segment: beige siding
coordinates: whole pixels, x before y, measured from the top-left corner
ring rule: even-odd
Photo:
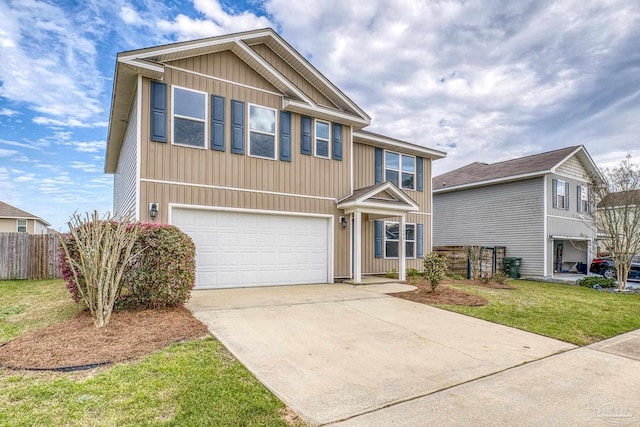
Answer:
[[[253,50],[257,52],[260,56],[281,73],[298,88],[318,104],[332,108],[337,108],[331,101],[314,86],[297,72],[279,56],[272,51],[269,47],[264,44],[260,44],[251,46]]]
[[[424,223],[424,254],[426,254],[431,246],[431,208],[430,204],[431,178],[431,159],[424,158],[423,162],[424,170],[424,192],[401,190],[419,204],[421,214],[407,214],[407,223]],[[363,227],[362,270],[364,274],[377,274],[389,272],[393,269],[398,270],[399,262],[395,259],[374,258],[374,221],[363,221]],[[375,147],[354,142],[354,168],[356,172],[354,179],[354,189],[375,185]],[[407,259],[407,268],[423,269],[422,260],[416,259]],[[398,221],[390,218],[386,221]]]
[[[578,180],[581,180],[585,182],[589,182],[589,177],[587,172],[577,157],[573,156],[566,161],[557,168],[557,174]]]
[[[127,127],[116,171],[114,175],[114,216],[120,216],[130,213],[135,214],[137,173],[137,96],[134,96],[127,123]]]
[[[142,113],[142,128],[143,134],[141,179],[148,179],[230,187],[337,198],[348,195],[350,190],[350,154],[346,143],[343,147],[343,161],[338,161],[318,158],[300,154],[300,116],[292,113],[292,162],[287,162],[251,157],[247,155],[239,155],[230,153],[230,135],[228,123],[225,130],[226,138],[226,152],[220,152],[212,150],[178,146],[170,144],[150,142],[148,138],[149,126],[149,112],[147,107]],[[167,73],[167,84],[172,83],[220,95],[225,97],[227,112],[226,118],[230,118],[230,100],[234,99],[278,109],[281,103],[280,97],[226,83],[217,82],[201,77],[189,79],[187,73],[175,71]],[[343,126],[343,141],[350,141],[350,127]],[[149,100],[149,84],[146,80],[143,86],[144,99]],[[248,152],[247,141],[245,136],[245,152]]]
[[[16,232],[17,230],[17,220],[13,218],[0,218],[0,232]]]

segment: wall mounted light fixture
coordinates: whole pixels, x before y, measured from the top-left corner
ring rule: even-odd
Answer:
[[[158,213],[158,204],[154,202],[153,202],[149,204],[149,214],[152,219],[155,219]]]
[[[343,216],[342,215],[339,219],[340,223],[343,228],[346,228],[347,226],[347,221],[345,217]]]

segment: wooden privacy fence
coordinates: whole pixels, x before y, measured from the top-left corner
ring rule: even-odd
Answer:
[[[58,266],[59,246],[59,239],[57,234],[51,234],[33,235],[25,233],[9,232],[11,233],[0,233],[0,280],[25,279],[33,280],[62,277]]]
[[[469,278],[471,277],[471,269],[469,257],[469,246],[438,246],[433,248],[433,251],[445,256],[447,260],[447,264],[449,272]],[[493,247],[489,247],[481,246],[480,275],[487,274],[491,277],[498,271],[503,271],[502,261],[506,254],[506,247],[499,246]]]

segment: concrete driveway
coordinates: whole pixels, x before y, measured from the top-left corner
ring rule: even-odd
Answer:
[[[508,376],[510,368],[573,349],[573,345],[511,328],[388,296],[384,292],[401,290],[403,285],[369,285],[356,288],[350,285],[333,284],[201,291],[194,291],[188,307],[211,331],[255,376],[307,422],[316,425],[343,421],[357,425],[388,425],[397,422],[399,404],[418,404],[420,399],[431,399],[438,392],[451,392],[453,386],[465,387],[466,383],[505,371]],[[424,425],[425,421],[418,412],[398,425]],[[427,402],[436,414],[443,407]],[[468,404],[480,398],[468,393]],[[385,413],[392,417],[382,422]]]

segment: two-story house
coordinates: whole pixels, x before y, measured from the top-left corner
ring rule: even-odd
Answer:
[[[138,220],[173,224],[189,234],[196,244],[196,288],[211,288],[332,282],[336,279],[349,278],[360,284],[363,275],[398,271],[402,279],[407,268],[422,269],[422,257],[432,246],[431,161],[445,157],[445,153],[362,130],[371,123],[368,115],[270,28],[119,53],[117,57],[104,172],[114,174],[114,213],[132,212]]]
[[[6,203],[0,201],[0,232],[15,232],[33,234],[47,234],[48,232],[49,223],[41,218]]]
[[[434,228],[434,246],[467,245],[504,246],[508,257],[522,257],[520,272],[521,276],[550,278],[555,274],[566,272],[582,272],[586,274],[586,268],[595,254],[597,233],[589,187],[592,179],[602,179],[600,172],[585,148],[581,146],[575,146],[493,164],[475,162],[433,178]]]

